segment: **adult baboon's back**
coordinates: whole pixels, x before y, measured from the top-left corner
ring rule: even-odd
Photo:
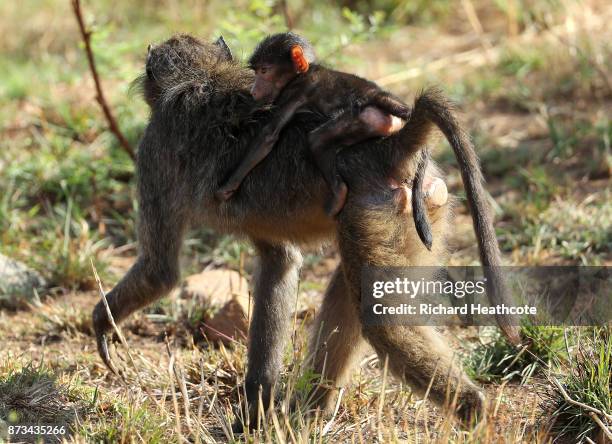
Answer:
[[[107,297],[114,318],[117,322],[167,293],[179,280],[178,255],[185,230],[196,224],[206,224],[218,230],[250,237],[259,253],[260,262],[254,285],[254,309],[249,335],[249,362],[246,380],[247,399],[253,407],[261,385],[264,405],[269,405],[271,392],[282,364],[283,350],[288,336],[301,263],[300,245],[337,237],[343,261],[331,280],[314,328],[321,341],[313,341],[313,365],[330,383],[316,389],[315,398],[323,407],[329,403],[332,388],[340,385],[365,337],[381,355],[389,355],[389,368],[419,391],[424,391],[433,377],[430,397],[441,404],[448,390],[457,395],[460,414],[465,417],[483,404],[480,392],[461,370],[451,366],[451,353],[432,328],[362,326],[358,316],[360,273],[362,265],[438,265],[444,252],[443,242],[437,242],[431,253],[425,249],[416,234],[411,218],[399,213],[388,180],[399,182],[411,176],[429,129],[413,125],[390,138],[363,143],[338,158],[340,171],[350,175],[348,201],[337,221],[328,218],[322,210],[329,191],[309,155],[306,134],[324,120],[312,113],[298,115],[282,134],[276,149],[248,175],[235,197],[221,204],[213,199],[214,192],[239,162],[268,115],[266,111],[257,111],[248,91],[253,75],[233,61],[223,41],[207,45],[189,36],[177,36],[149,51],[146,71],[141,79],[144,95],[151,108],[151,118],[139,147],[137,164],[139,203],[139,259]],[[93,313],[99,349],[104,361],[112,368],[105,340],[110,327],[104,306],[99,302]],[[429,213],[436,239],[443,239],[447,224],[446,205]],[[350,172],[341,170],[350,162]]]

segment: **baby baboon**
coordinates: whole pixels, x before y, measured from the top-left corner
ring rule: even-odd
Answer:
[[[336,169],[336,152],[338,147],[351,145],[375,137],[388,136],[400,130],[410,113],[410,108],[374,83],[354,75],[329,69],[316,63],[314,48],[305,38],[291,32],[270,35],[259,43],[249,60],[249,66],[255,71],[255,80],[251,89],[252,97],[263,103],[275,103],[277,109],[273,118],[261,131],[248,154],[228,180],[217,192],[217,197],[226,201],[236,191],[248,173],[272,151],[284,127],[300,112],[319,112],[329,120],[309,133],[310,148],[315,161],[332,192],[332,200],[328,207],[329,214],[336,217],[346,201],[347,187]],[[413,185],[412,203],[417,232],[424,243],[430,250],[432,242],[431,233],[423,206],[421,189],[415,193]],[[423,157],[424,161],[419,163],[421,171],[416,174],[424,177],[427,157]]]
[[[483,394],[452,359],[452,352],[433,327],[374,327],[362,324],[359,317],[361,267],[366,265],[383,266],[438,265],[443,261],[444,246],[437,241],[430,252],[419,242],[412,223],[397,208],[398,183],[414,175],[418,158],[434,120],[448,136],[465,143],[446,102],[435,90],[422,93],[404,128],[388,138],[369,140],[339,154],[338,168],[352,190],[337,220],[332,219],[322,210],[328,191],[320,173],[308,155],[307,133],[323,122],[317,114],[299,114],[278,139],[278,147],[245,178],[240,193],[220,204],[213,196],[224,177],[234,170],[249,149],[249,143],[271,117],[267,111],[259,111],[249,92],[254,76],[234,62],[224,42],[208,44],[183,34],[151,49],[140,82],[152,113],[139,146],[137,160],[139,211],[139,255],[135,264],[106,297],[116,323],[168,293],[179,281],[179,253],[185,232],[191,226],[205,224],[221,231],[250,237],[260,257],[253,290],[254,308],[249,332],[248,367],[245,384],[250,424],[256,424],[257,401],[260,391],[265,408],[269,408],[289,334],[302,257],[300,247],[336,236],[342,259],[327,290],[314,329],[325,342],[313,342],[313,368],[327,383],[314,389],[318,405],[328,406],[334,389],[342,383],[361,343],[367,339],[384,360],[388,356],[389,370],[423,393],[431,382],[430,398],[441,405],[448,395],[457,399],[457,413],[465,419],[482,408]],[[94,308],[93,319],[99,352],[106,365],[114,371],[106,341],[111,327],[103,301]],[[478,237],[482,252],[483,244],[495,255],[482,254],[485,265],[499,265],[499,254],[488,212],[478,214],[479,221],[487,227],[487,237]],[[447,230],[448,206],[427,205],[435,238],[443,239]],[[438,174],[431,163],[426,172],[429,181]],[[472,210],[481,212],[488,208],[485,201]]]

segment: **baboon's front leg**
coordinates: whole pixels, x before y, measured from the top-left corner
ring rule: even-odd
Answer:
[[[274,245],[263,242],[254,242],[260,258],[253,291],[254,307],[249,333],[248,360],[248,369],[245,383],[250,427],[256,426],[257,420],[259,392],[265,409],[269,409],[271,403],[273,390],[283,362],[283,355],[291,327],[291,312],[297,296],[299,275],[302,259],[300,251],[292,245]],[[240,428],[241,424],[238,417],[235,428]]]
[[[106,297],[114,321],[118,323],[137,310],[166,295],[178,282],[180,275],[178,259],[187,218],[178,212],[171,212],[168,205],[153,208],[143,204],[141,208],[138,234],[140,247],[139,256],[136,262],[127,273]],[[102,359],[108,368],[115,373],[117,372],[111,360],[107,344],[107,335],[111,328],[111,324],[104,304],[101,300],[93,310],[93,323],[99,352]]]

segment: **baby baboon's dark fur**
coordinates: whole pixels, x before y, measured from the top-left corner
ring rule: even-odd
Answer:
[[[453,137],[448,121],[455,122],[443,97],[436,91],[427,91],[420,96],[404,129],[387,139],[364,142],[339,155],[338,166],[351,189],[344,209],[336,222],[321,211],[330,193],[308,153],[307,134],[324,120],[313,114],[299,115],[278,140],[279,146],[246,177],[240,189],[230,201],[220,203],[212,197],[222,181],[236,167],[269,114],[257,109],[249,93],[252,74],[234,62],[223,42],[208,44],[182,34],[150,50],[141,84],[152,113],[140,144],[137,161],[139,205],[139,256],[137,262],[106,297],[116,322],[166,294],[179,280],[178,258],[183,236],[190,226],[206,224],[220,231],[250,237],[259,253],[259,268],[255,275],[253,315],[249,335],[248,369],[245,383],[252,425],[260,387],[264,405],[269,406],[291,326],[291,310],[294,305],[302,259],[300,246],[336,237],[342,260],[330,283],[316,321],[312,352],[314,371],[322,375],[327,383],[314,389],[313,398],[325,408],[333,398],[333,388],[342,384],[362,343],[367,340],[383,358],[388,355],[390,371],[424,393],[431,381],[430,398],[440,404],[456,396],[459,415],[465,419],[482,408],[483,395],[453,360],[452,352],[433,327],[372,327],[359,323],[360,272],[363,265],[385,266],[440,265],[446,252],[442,240],[447,230],[448,204],[428,211],[436,241],[429,252],[418,239],[411,219],[398,211],[394,192],[388,185],[390,177],[398,183],[414,174],[421,148],[425,146],[432,120]],[[106,343],[111,326],[102,301],[94,309],[93,318],[99,351],[106,364],[113,369]],[[496,242],[494,236],[479,243]],[[437,174],[431,164],[428,175]],[[491,223],[488,213],[482,223]],[[439,122],[439,113],[447,119]]]
[[[292,32],[270,35],[260,42],[249,59],[249,65],[255,72],[255,80],[251,92],[255,99],[274,102],[276,115],[261,130],[250,151],[216,195],[226,201],[240,185],[243,179],[274,147],[282,130],[297,113],[316,110],[326,116],[326,122],[309,134],[309,142],[312,155],[324,178],[333,192],[334,197],[327,211],[334,216],[342,209],[347,191],[346,185],[336,169],[336,152],[339,146],[350,146],[366,140],[391,134],[399,129],[399,118],[408,119],[411,111],[408,106],[373,82],[352,74],[330,69],[317,62],[314,49],[308,40]],[[417,233],[429,250],[433,241],[425,207],[422,187],[428,158],[424,156],[419,163],[413,183],[412,207]],[[392,128],[392,115],[397,117],[397,127]]]

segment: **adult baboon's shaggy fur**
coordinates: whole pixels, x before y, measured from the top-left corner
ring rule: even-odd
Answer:
[[[253,74],[233,61],[224,43],[206,44],[183,34],[149,50],[145,73],[141,79],[144,96],[151,108],[151,117],[139,147],[137,163],[139,203],[139,259],[107,297],[115,321],[119,321],[167,293],[179,280],[178,256],[183,236],[190,226],[205,224],[223,232],[243,235],[251,238],[261,259],[254,283],[254,308],[250,331],[246,390],[252,416],[260,387],[264,403],[267,407],[282,363],[283,350],[289,334],[302,257],[300,247],[336,237],[342,260],[330,283],[314,327],[313,370],[322,374],[328,383],[315,389],[314,397],[320,406],[328,406],[334,388],[342,384],[361,345],[367,340],[382,357],[388,356],[389,370],[423,393],[433,378],[429,397],[438,403],[456,395],[459,415],[464,419],[482,408],[483,394],[452,361],[452,352],[432,327],[373,327],[361,325],[359,315],[361,268],[365,264],[384,266],[439,265],[445,253],[443,238],[447,230],[448,205],[429,210],[435,242],[430,253],[417,237],[412,219],[397,210],[396,192],[389,187],[390,178],[398,184],[411,177],[432,125],[418,114],[423,104],[448,107],[441,95],[433,90],[422,94],[415,103],[415,115],[398,134],[383,140],[369,140],[339,154],[339,169],[350,187],[347,202],[336,222],[322,211],[329,192],[309,154],[307,133],[325,120],[312,113],[299,114],[283,132],[276,149],[246,177],[239,191],[228,202],[218,203],[213,193],[244,156],[250,143],[267,118],[267,110],[257,110],[249,92]],[[110,326],[103,303],[98,303],[93,314],[100,354],[111,368],[106,342]]]

